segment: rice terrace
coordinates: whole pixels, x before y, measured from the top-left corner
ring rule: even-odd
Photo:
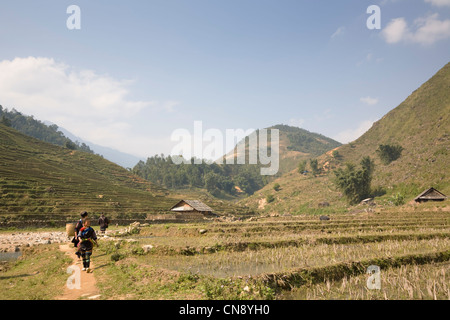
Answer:
[[[104,301],[130,300],[209,301],[256,301],[269,312],[269,301],[328,300],[450,300],[450,61],[450,1],[417,0],[405,11],[403,2],[381,1],[366,8],[357,0],[331,2],[321,7],[314,1],[176,1],[84,2],[66,7],[27,1],[27,5],[10,2],[0,5],[0,21],[24,41],[19,49],[7,32],[0,35],[0,115],[0,300]],[[213,310],[203,306],[194,310],[211,317]],[[228,311],[243,311],[230,303]]]

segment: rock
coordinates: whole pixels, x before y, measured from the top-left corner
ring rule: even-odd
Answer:
[[[144,251],[144,253],[148,253],[155,247],[152,245],[146,245],[142,246],[142,248]]]
[[[328,202],[324,201],[325,202],[320,202],[318,205],[319,208],[323,208],[331,206],[330,205]]]
[[[330,220],[330,217],[326,216],[322,215],[324,216],[320,216],[320,220],[322,221],[326,221]]]
[[[202,229],[200,230],[199,231],[200,234],[204,234],[208,231],[206,229]]]

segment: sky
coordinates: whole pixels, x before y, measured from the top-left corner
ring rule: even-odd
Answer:
[[[137,1],[98,0],[92,1],[17,0],[0,2],[0,106],[12,108],[43,121],[51,121],[85,140],[144,158],[158,154],[169,154],[177,142],[170,139],[176,129],[185,129],[193,133],[195,121],[201,121],[204,129],[216,129],[224,132],[228,129],[262,129],[278,124],[297,126],[332,138],[345,144],[356,139],[450,61],[450,0],[328,0],[159,0]],[[380,29],[368,28],[368,21],[379,21]],[[368,7],[377,5],[381,14],[375,17]],[[79,14],[69,9],[72,4],[80,9]]]

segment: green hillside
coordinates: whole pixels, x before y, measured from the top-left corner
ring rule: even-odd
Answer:
[[[449,162],[450,156],[450,62],[429,80],[416,90],[402,103],[374,124],[372,128],[354,142],[335,148],[336,152],[328,151],[319,157],[319,166],[323,172],[315,178],[311,174],[303,175],[293,170],[279,178],[251,197],[241,202],[268,212],[289,213],[328,212],[345,211],[348,207],[340,191],[338,191],[332,181],[334,177],[333,170],[347,163],[358,165],[364,156],[370,156],[375,163],[375,168],[372,184],[372,189],[377,201],[389,205],[391,197],[400,193],[406,204],[426,188],[435,187],[445,194],[450,195]],[[383,163],[377,153],[381,144],[398,145],[403,148],[401,155],[398,159],[387,164]],[[281,187],[278,192],[273,189],[273,183],[279,183]],[[273,201],[269,203],[265,198],[271,194]]]
[[[24,115],[13,108],[11,111],[6,110],[0,104],[0,123],[1,123],[13,128],[22,133],[40,140],[60,146],[67,147],[74,150],[79,150],[91,153],[95,153],[86,144],[72,141],[59,130],[58,126],[53,124],[49,126],[31,116]]]
[[[118,217],[146,216],[147,213],[158,213],[171,207],[176,200],[167,196],[168,191],[132,174],[125,169],[104,159],[100,156],[56,146],[22,134],[15,130],[0,124],[0,214],[4,215],[31,214],[54,214],[66,215],[77,214],[83,210],[94,212],[103,212]]]
[[[279,171],[276,177],[278,177],[296,168],[301,160],[308,160],[319,156],[328,151],[341,146],[341,143],[317,133],[313,133],[301,128],[284,125],[277,125],[267,128],[269,137],[270,135],[270,129],[279,129],[279,156],[280,158]],[[246,161],[249,159],[248,155],[250,147],[248,137],[239,142],[233,152],[229,152],[224,158],[236,157],[238,153],[238,146],[245,143]],[[270,138],[268,138],[268,145],[270,148]]]
[[[450,150],[450,62],[418,89],[413,92],[404,102],[384,116],[381,120],[377,121],[370,130],[354,142],[339,148],[339,152],[342,156],[341,162],[347,161],[356,163],[360,161],[363,156],[369,155],[375,160],[376,168],[373,185],[387,188],[393,191],[403,192],[409,198],[426,188],[434,186],[446,194],[450,194],[449,168]],[[380,144],[399,145],[403,148],[401,157],[387,165],[382,163],[376,152]]]

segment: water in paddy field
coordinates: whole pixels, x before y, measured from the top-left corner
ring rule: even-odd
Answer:
[[[7,262],[17,260],[21,255],[22,257],[22,252],[20,251],[16,252],[1,252],[0,255],[0,262]]]

